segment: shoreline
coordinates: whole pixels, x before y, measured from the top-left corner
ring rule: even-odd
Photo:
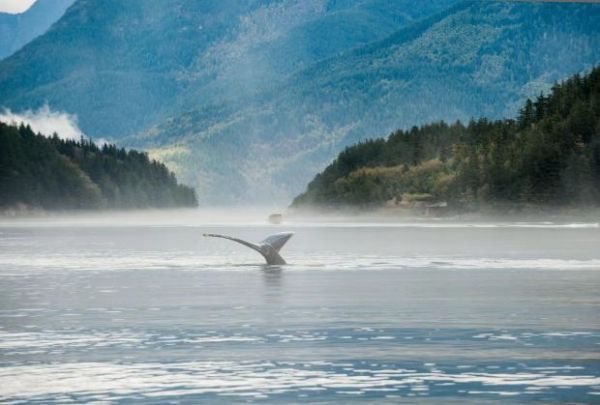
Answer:
[[[7,212],[0,212],[0,227],[9,228],[13,226],[38,226],[50,227],[54,226],[111,227],[147,226],[171,227],[176,226],[206,228],[222,226],[259,227],[282,232],[294,227],[356,224],[360,226],[368,225],[435,226],[471,225],[476,227],[489,224],[536,225],[584,226],[592,228],[600,228],[600,208],[557,210],[534,210],[511,213],[489,210],[454,212],[443,215],[424,215],[418,211],[406,209],[374,209],[370,210],[348,209],[278,209],[271,207],[218,208],[200,207],[193,208],[109,210],[45,211],[40,210],[20,212],[16,215],[5,215]],[[282,220],[280,224],[269,223],[269,216],[274,213],[282,213]]]
[[[490,207],[485,207],[478,209],[462,210],[452,209],[442,212],[428,213],[420,208],[391,208],[381,207],[368,209],[352,207],[336,208],[289,208],[286,217],[300,219],[304,219],[308,217],[319,218],[349,218],[357,220],[366,220],[395,221],[409,220],[449,222],[507,221],[546,222],[544,221],[557,222],[587,221],[596,223],[600,222],[600,207],[531,207],[513,207],[509,210],[505,207],[501,209]]]

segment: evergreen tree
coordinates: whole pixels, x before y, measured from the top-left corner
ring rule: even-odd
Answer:
[[[480,204],[494,205],[527,204],[559,206],[573,204],[600,205],[600,68],[596,68],[584,76],[576,75],[565,82],[555,85],[549,95],[542,94],[533,101],[528,99],[516,120],[491,121],[486,119],[472,120],[468,125],[436,123],[393,133],[385,140],[372,140],[359,143],[344,150],[339,157],[310,183],[306,192],[295,199],[293,206],[313,204],[322,205],[346,204],[363,206],[378,205],[389,199],[402,199],[404,194],[426,194],[437,200],[447,200],[456,206]]]
[[[24,205],[29,207],[51,209],[143,208],[151,208],[193,206],[197,205],[194,191],[188,187],[178,184],[173,174],[169,172],[165,166],[155,161],[151,161],[146,154],[133,150],[127,151],[114,145],[105,145],[101,148],[89,140],[62,140],[56,134],[49,138],[36,134],[27,126],[16,127],[0,123],[0,207],[4,208]]]

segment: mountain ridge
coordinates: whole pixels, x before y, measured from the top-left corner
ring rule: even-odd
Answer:
[[[550,88],[553,83],[574,73],[586,71],[600,60],[600,53],[594,45],[600,41],[600,32],[594,23],[600,16],[599,5],[525,4],[463,2],[452,8],[382,40],[317,63],[298,74],[261,101],[237,110],[228,111],[218,119],[213,116],[205,121],[203,111],[191,112],[172,119],[131,143],[155,149],[153,153],[178,170],[190,185],[195,183],[201,194],[217,197],[211,203],[225,200],[235,203],[262,198],[284,201],[297,191],[344,146],[369,137],[439,119],[467,121],[471,117],[488,116],[494,119],[514,115],[520,102]]]
[[[307,182],[344,147],[357,141],[438,119],[453,120],[482,116],[496,118],[514,115],[522,100],[548,90],[553,83],[577,72],[584,72],[600,61],[599,5],[456,1],[419,2],[416,8],[411,1],[357,0],[255,0],[243,3],[234,1],[156,0],[122,2],[115,0],[79,0],[50,31],[0,64],[0,99],[13,109],[37,108],[41,102],[78,116],[81,127],[89,135],[118,141],[121,145],[145,149],[168,165],[187,183],[195,186],[203,204],[285,201],[302,190]]]
[[[549,95],[526,101],[516,118],[494,121],[483,118],[463,124],[432,123],[405,131],[396,131],[386,138],[368,140],[348,147],[342,151],[330,165],[310,182],[305,192],[295,198],[293,208],[325,207],[331,209],[348,207],[378,209],[385,207],[395,209],[437,210],[436,213],[489,209],[505,211],[536,208],[590,207],[600,205],[600,71],[600,66],[585,75],[575,75],[553,86]]]
[[[14,53],[36,37],[42,34],[63,15],[66,10],[75,0],[37,0],[31,7],[22,13],[12,14],[0,12],[0,60]]]
[[[15,110],[36,109],[46,102],[53,108],[78,115],[81,127],[88,135],[116,140],[142,131],[193,106],[220,103],[236,103],[240,97],[249,97],[279,81],[292,71],[328,55],[384,36],[420,17],[440,10],[457,0],[435,0],[415,5],[409,0],[399,0],[392,3],[382,0],[253,0],[246,2],[233,1],[161,0],[78,0],[50,31],[30,44],[26,49],[0,63],[0,96],[5,106]],[[311,40],[323,36],[320,51],[312,46]],[[353,33],[356,26],[361,26],[360,34]],[[336,24],[328,26],[329,19],[335,19]]]

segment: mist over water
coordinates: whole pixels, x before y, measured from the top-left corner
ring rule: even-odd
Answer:
[[[244,212],[202,210],[75,215],[0,220],[0,400],[47,403],[71,401],[155,402],[348,402],[359,400],[394,403],[419,398],[426,402],[594,402],[600,394],[600,248],[600,225],[594,220],[511,220],[402,219],[324,217],[286,218],[281,226],[267,223],[268,210],[257,209]],[[222,233],[255,242],[282,230],[296,233],[281,252],[288,266],[266,266],[260,254],[229,241],[203,238],[202,233]]]

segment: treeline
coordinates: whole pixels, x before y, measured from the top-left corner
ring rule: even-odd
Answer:
[[[78,141],[61,139],[56,135],[50,138],[34,133],[29,126],[14,126],[0,123],[0,208],[10,208],[22,206],[30,208],[53,209],[116,209],[182,207],[197,205],[194,189],[178,184],[174,175],[163,164],[150,160],[146,153],[118,148],[114,145],[99,146],[91,141],[83,139]]]
[[[529,205],[533,206],[600,205],[600,68],[594,68],[588,75],[577,75],[553,87],[550,95],[541,95],[534,100],[527,101],[516,119],[493,121],[483,118],[464,125],[459,122],[452,124],[441,122],[392,133],[388,139],[368,140],[345,149],[330,166],[312,180],[306,192],[295,199],[292,206],[379,206],[388,201],[403,201],[419,199],[435,202],[446,202],[457,207]]]

